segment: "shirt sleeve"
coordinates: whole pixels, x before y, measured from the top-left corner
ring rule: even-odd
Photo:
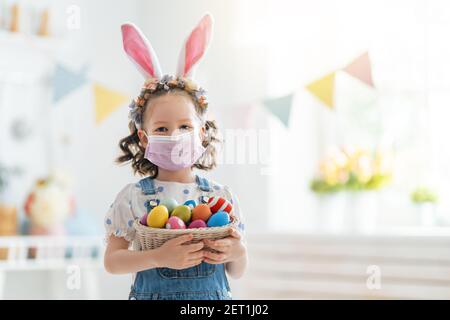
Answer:
[[[111,205],[105,216],[104,224],[106,232],[106,240],[112,235],[118,237],[122,237],[126,240],[130,242],[134,240],[135,232],[133,225],[135,219],[135,215],[132,208],[131,199],[132,183],[121,190],[117,195],[114,201]]]
[[[228,186],[224,186],[224,191],[228,200],[229,200],[233,207],[232,212],[238,219],[239,220],[238,227],[242,235],[243,239],[245,239],[245,234],[246,236],[245,229],[245,218],[243,214],[242,213],[242,209],[241,209],[238,197],[234,194]]]

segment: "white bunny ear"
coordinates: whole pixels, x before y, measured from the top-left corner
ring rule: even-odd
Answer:
[[[177,76],[193,78],[194,76],[195,70],[199,62],[205,54],[211,39],[212,34],[213,18],[209,13],[204,15],[198,24],[189,35],[184,44],[180,53],[177,70]]]
[[[162,74],[158,59],[152,47],[149,42],[140,30],[134,24],[126,23],[121,26],[124,49],[128,56],[145,78],[145,79],[152,77],[160,79]]]

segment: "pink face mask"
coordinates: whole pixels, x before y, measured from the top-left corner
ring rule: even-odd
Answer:
[[[202,145],[199,135],[196,131],[190,131],[190,132],[174,136],[146,135],[148,139],[148,143],[145,152],[145,158],[154,164],[163,169],[170,171],[174,171],[193,166],[202,155],[206,149]]]

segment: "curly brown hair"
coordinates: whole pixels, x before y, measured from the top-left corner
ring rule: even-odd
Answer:
[[[142,176],[149,176],[152,178],[156,178],[158,174],[158,166],[157,166],[144,157],[145,153],[145,148],[141,145],[136,124],[136,121],[131,120],[128,126],[130,130],[130,134],[119,141],[119,147],[123,153],[115,160],[119,164],[131,162],[134,173],[138,173]],[[203,170],[210,170],[216,167],[217,146],[221,141],[218,137],[218,128],[215,120],[204,120],[205,130],[205,137],[202,143],[206,150],[193,167]],[[141,126],[144,118],[144,114],[152,100],[158,97],[168,94],[181,94],[189,97],[192,101],[195,107],[196,112],[200,119],[204,118],[206,114],[206,108],[200,105],[196,99],[186,91],[179,88],[170,88],[170,90],[160,90],[149,95],[147,90],[142,90],[138,99],[145,99],[145,103],[138,109],[140,114],[139,118],[141,122],[137,126]]]

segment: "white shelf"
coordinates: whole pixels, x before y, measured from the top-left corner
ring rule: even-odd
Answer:
[[[10,46],[21,47],[30,49],[51,50],[55,49],[62,44],[63,38],[52,36],[42,36],[27,34],[17,32],[12,32],[0,30],[0,42],[3,48]]]
[[[0,271],[17,270],[44,270],[65,268],[70,264],[75,264],[87,267],[97,267],[102,266],[103,253],[104,249],[104,239],[100,236],[95,237],[73,236],[0,236],[0,248],[6,248],[8,252],[6,260],[0,260]],[[35,257],[30,257],[29,253],[32,249],[36,250]]]

